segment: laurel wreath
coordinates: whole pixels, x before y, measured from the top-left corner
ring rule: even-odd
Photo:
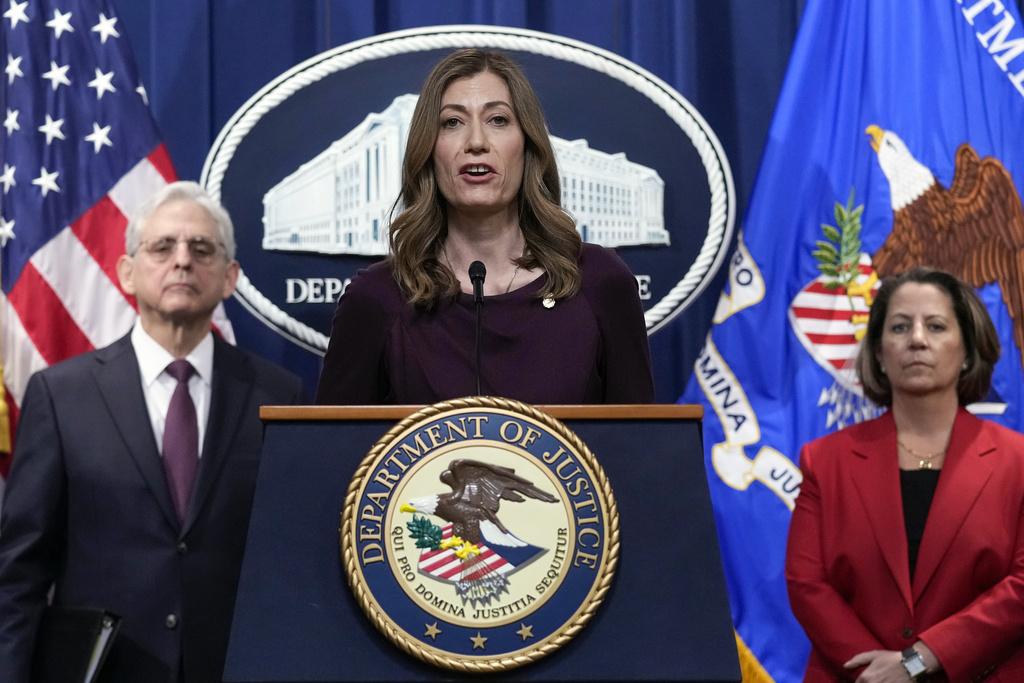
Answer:
[[[611,587],[620,553],[620,532],[617,505],[609,482],[602,468],[585,443],[562,423],[549,415],[528,405],[514,400],[494,397],[471,397],[441,402],[427,407],[402,420],[377,442],[360,464],[352,478],[345,498],[341,522],[342,563],[355,598],[375,627],[402,650],[434,666],[471,673],[491,673],[505,671],[540,659],[569,642],[590,620],[600,606]],[[465,408],[493,408],[517,413],[540,423],[558,435],[573,447],[589,470],[599,493],[606,503],[607,515],[607,549],[597,581],[591,591],[591,600],[553,635],[530,650],[518,655],[467,660],[446,655],[426,647],[400,629],[382,612],[370,593],[359,570],[359,558],[356,550],[355,533],[356,504],[363,480],[367,477],[388,445],[404,432],[423,420],[445,412]]]

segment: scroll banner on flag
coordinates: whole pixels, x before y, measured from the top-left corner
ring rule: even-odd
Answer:
[[[12,425],[30,374],[74,355],[107,345],[127,333],[136,317],[135,301],[120,290],[115,270],[116,259],[124,252],[124,233],[129,215],[152,193],[177,177],[157,132],[124,30],[108,0],[6,0],[2,21],[0,56],[5,64],[2,86],[3,129],[0,133],[0,278],[0,334],[4,387]],[[220,332],[232,341],[230,326],[221,312],[216,323]],[[0,474],[6,475],[10,463],[8,454],[0,457]]]
[[[853,0],[812,0],[807,3],[751,200],[713,325],[681,402],[707,405],[704,429],[707,468],[746,681],[800,682],[810,647],[806,637],[790,611],[784,578],[785,547],[791,511],[800,486],[799,449],[805,442],[877,414],[877,409],[863,398],[852,367],[877,287],[884,277],[919,262],[949,270],[976,286],[999,331],[1003,353],[994,373],[992,393],[971,410],[1017,430],[1024,428],[1024,209],[1024,27],[1014,4],[982,0],[905,3]]]

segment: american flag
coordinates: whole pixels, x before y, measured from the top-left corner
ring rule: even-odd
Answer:
[[[5,61],[0,109],[4,119],[0,140],[0,237],[2,289],[0,300],[0,340],[4,382],[13,425],[30,374],[71,356],[109,344],[128,332],[136,317],[135,300],[121,292],[114,267],[123,250],[128,215],[153,192],[177,177],[148,107],[147,94],[139,78],[125,30],[108,0],[0,0],[3,7],[0,58]],[[10,462],[0,460],[0,474],[6,475]]]

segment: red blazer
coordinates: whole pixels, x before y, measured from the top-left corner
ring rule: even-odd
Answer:
[[[1024,436],[978,417],[959,409],[920,547],[915,577],[911,581],[899,479],[895,423],[890,413],[806,444],[799,459],[804,479],[791,522],[787,551],[786,576],[792,610],[813,643],[804,681],[853,680],[860,671],[848,672],[841,665],[859,652],[877,649],[904,650],[920,638],[934,651],[951,682],[972,681],[988,676],[990,681],[1024,682],[1024,448]]]

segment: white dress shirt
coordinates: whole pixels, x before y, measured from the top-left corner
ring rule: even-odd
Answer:
[[[141,321],[137,319],[131,333],[131,340],[138,360],[144,395],[157,447],[162,457],[162,445],[165,421],[171,398],[178,381],[164,371],[175,358],[142,328]],[[202,458],[202,446],[208,421],[213,365],[214,340],[210,331],[203,339],[185,358],[196,369],[189,381],[189,391],[196,410],[198,433],[198,453]]]

